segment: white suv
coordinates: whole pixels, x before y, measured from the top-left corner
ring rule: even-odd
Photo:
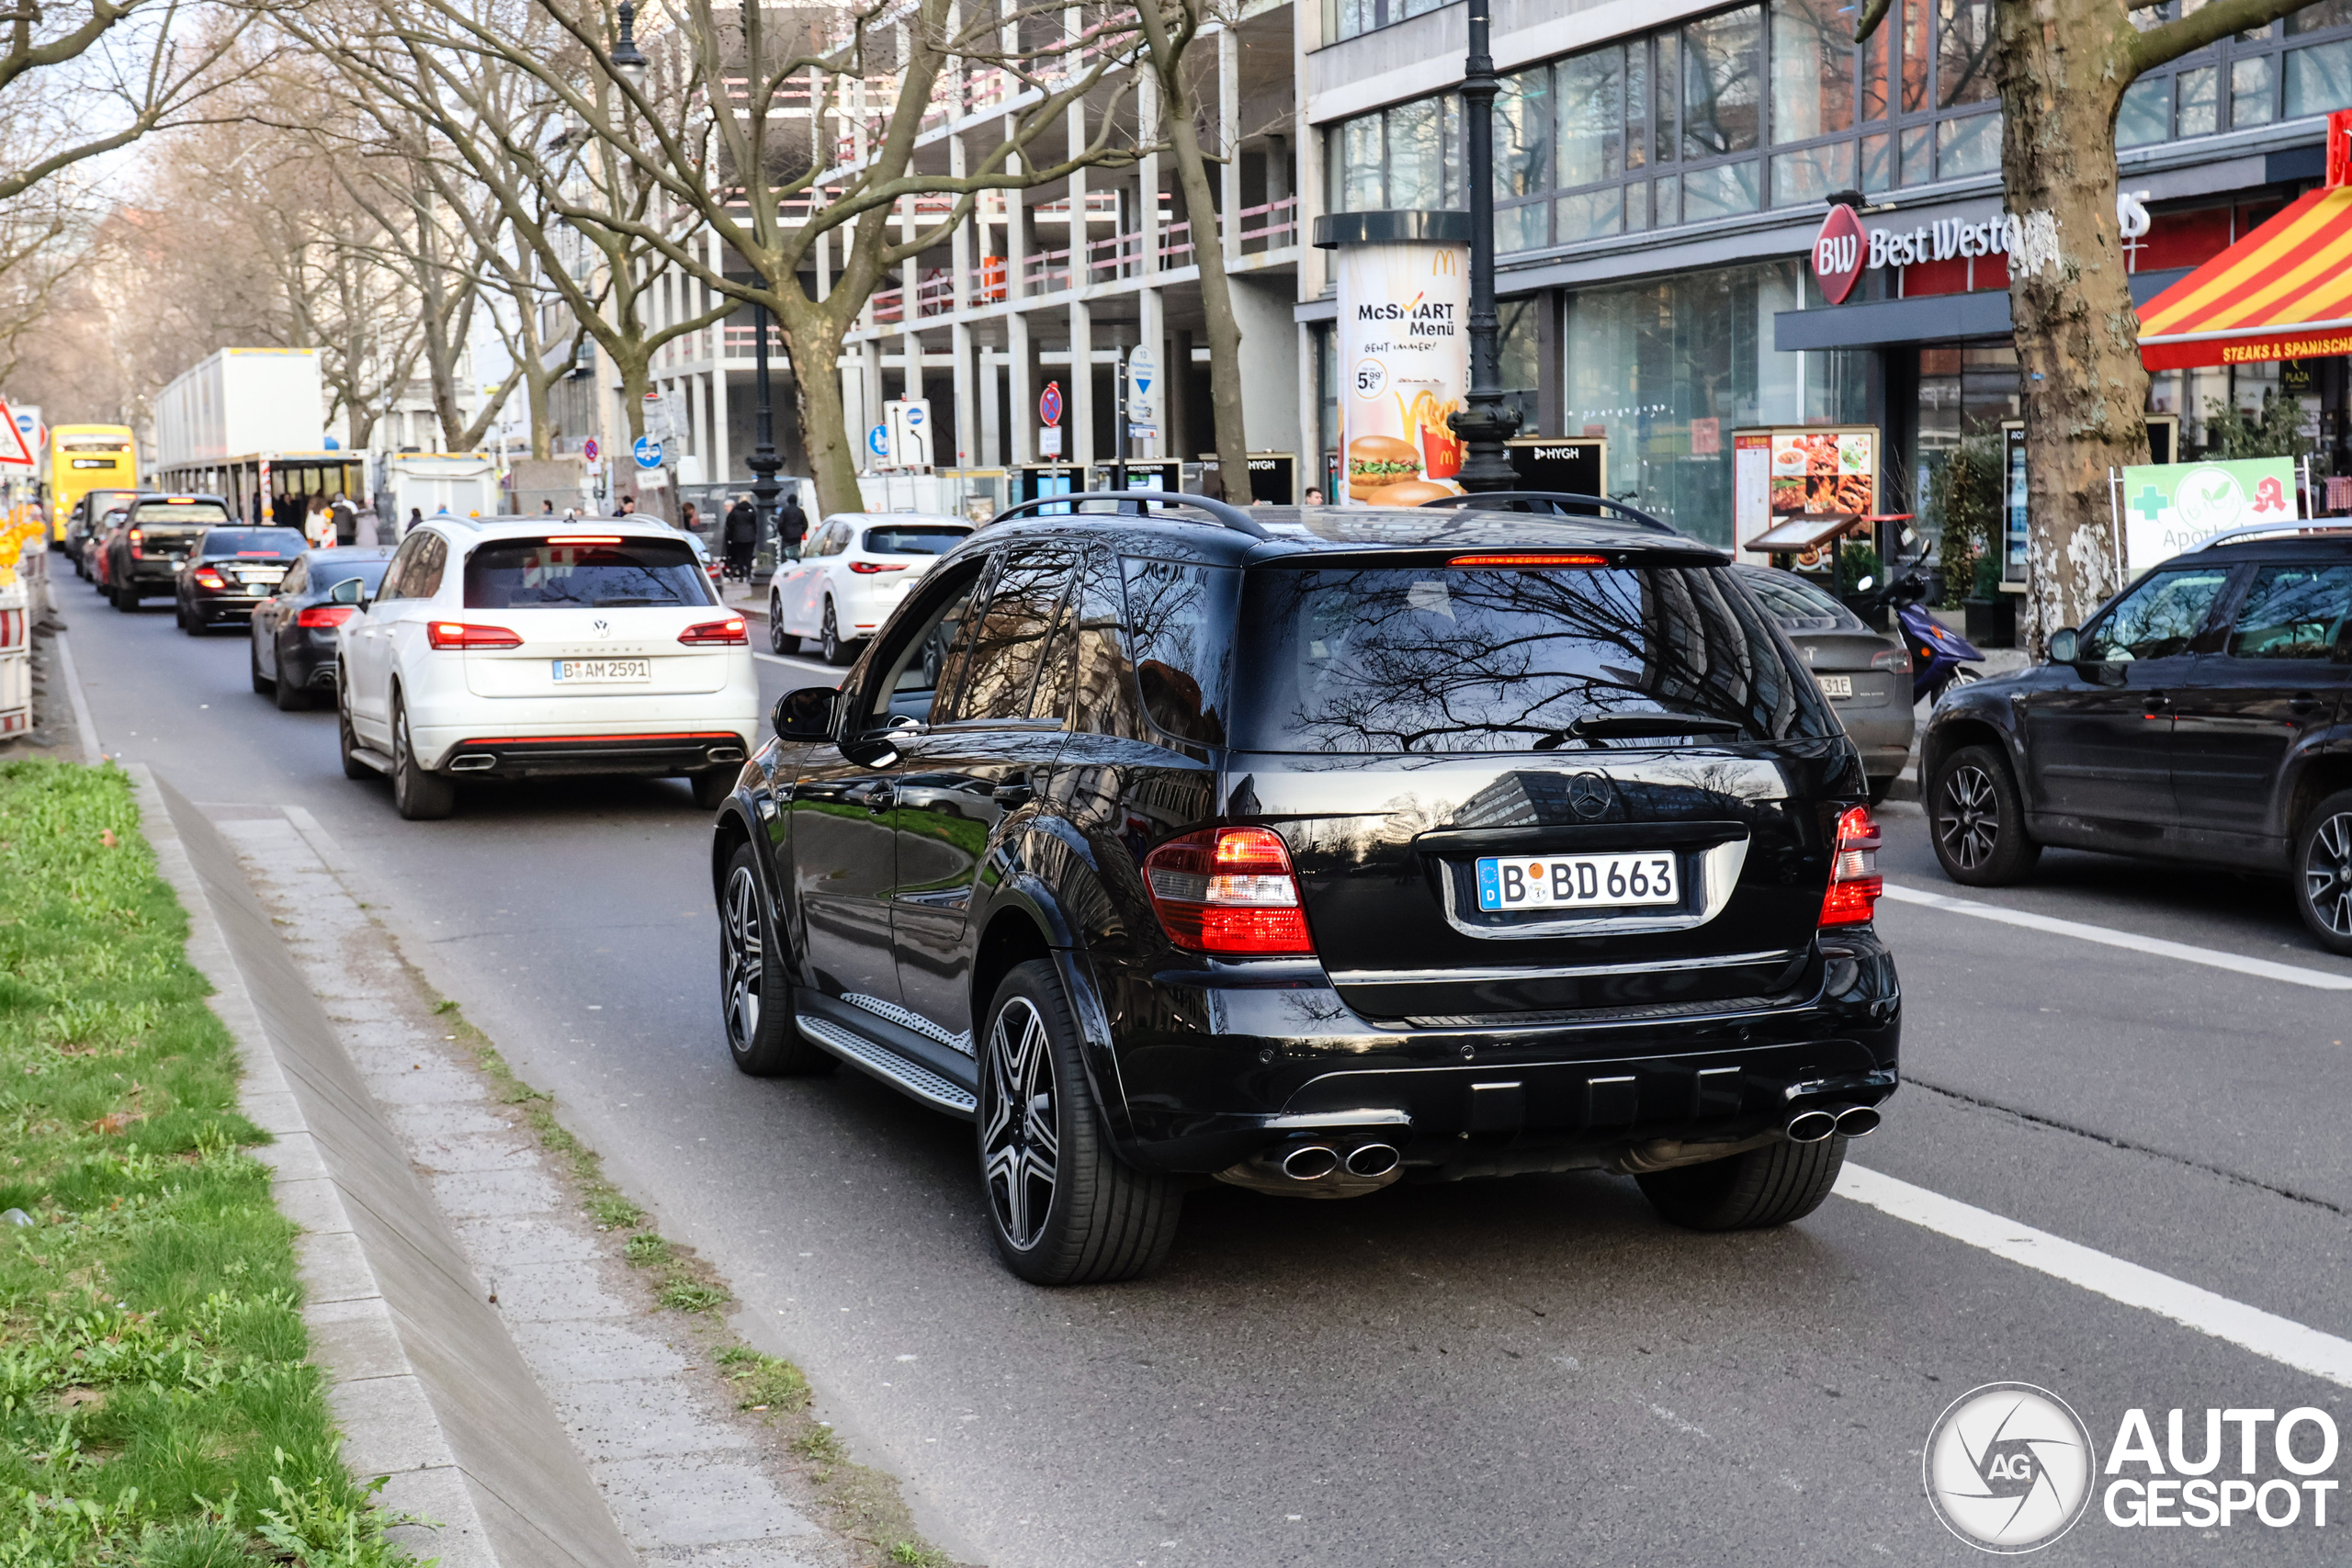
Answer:
[[[778,654],[793,654],[804,639],[814,641],[827,664],[844,667],[856,657],[854,645],[876,630],[937,558],[971,534],[975,525],[952,516],[914,513],[845,513],[828,516],[808,536],[800,559],[778,570],[771,584],[769,626],[772,647]]]
[[[404,538],[372,599],[361,598],[356,581],[336,591],[358,610],[339,627],[337,687],[342,758],[346,777],[390,773],[401,817],[443,818],[454,807],[457,777],[605,773],[688,777],[698,805],[714,806],[727,795],[755,742],[761,704],[743,618],[720,604],[691,541],[665,525],[629,519],[465,520],[429,518]]]

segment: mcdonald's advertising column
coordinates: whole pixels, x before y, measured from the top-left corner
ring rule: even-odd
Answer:
[[[1468,214],[1434,211],[1374,211],[1325,216],[1316,221],[1316,244],[1337,249],[1338,352],[1341,446],[1345,460],[1346,500],[1364,505],[1415,505],[1442,495],[1457,494],[1463,448],[1447,418],[1464,406],[1468,385]]]

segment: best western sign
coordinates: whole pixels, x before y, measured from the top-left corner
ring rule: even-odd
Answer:
[[[2000,210],[1983,220],[1944,219],[1906,230],[1864,226],[1852,208],[1842,204],[1831,208],[1811,248],[1811,266],[1826,300],[1833,305],[1843,303],[1866,270],[1886,267],[1901,268],[1922,263],[2005,254],[2012,247],[2018,220]],[[2145,191],[2118,193],[2118,228],[2126,240],[2146,235],[2150,225]]]

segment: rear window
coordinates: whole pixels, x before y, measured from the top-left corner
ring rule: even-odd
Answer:
[[[207,534],[201,544],[201,555],[208,557],[250,555],[289,559],[302,553],[308,547],[301,534],[288,529],[215,529]]]
[[[870,528],[865,533],[862,548],[868,554],[933,555],[944,554],[968,536],[970,529],[945,525],[903,525]]]
[[[153,502],[138,503],[133,512],[132,521],[139,525],[216,525],[231,520],[225,507],[216,502]]]
[[[1442,567],[1250,572],[1240,620],[1244,648],[1237,664],[1251,680],[1234,745],[1244,750],[1322,752],[1581,751],[1589,748],[1683,744],[1682,737],[1578,739],[1572,730],[1579,719],[1696,718],[1736,727],[1688,739],[1701,743],[1834,735],[1838,723],[1809,682],[1784,659],[1769,626],[1724,568],[1664,567],[1536,570],[1454,570]]]
[[[691,546],[683,539],[632,538],[614,545],[518,539],[484,544],[466,559],[463,601],[467,608],[501,609],[530,607],[605,608],[655,606],[699,606],[714,604],[707,578]]]
[[[1870,628],[1850,610],[1823,589],[1793,574],[1765,568],[1741,567],[1743,580],[1767,612],[1784,632],[1867,632]]]

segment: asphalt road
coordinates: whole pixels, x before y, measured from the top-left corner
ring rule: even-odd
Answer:
[[[2105,1263],[2043,1271],[1841,1195],[1795,1228],[1722,1238],[1667,1229],[1624,1179],[1582,1175],[1389,1190],[1362,1202],[1294,1203],[1227,1189],[1196,1194],[1165,1271],[1132,1286],[1046,1292],[1001,1269],[982,1232],[969,1133],[858,1076],[757,1083],[730,1070],[718,1023],[705,818],[676,783],[613,783],[474,790],[448,822],[402,823],[383,784],[340,777],[332,713],[284,716],[247,689],[242,637],[182,637],[164,606],[119,615],[69,578],[59,586],[88,702],[108,753],[148,762],[200,803],[302,807],[364,867],[418,958],[661,1221],[726,1274],[746,1337],[801,1362],[856,1455],[903,1476],[927,1530],[962,1560],[1006,1568],[1311,1564],[1335,1568],[1977,1560],[1922,1499],[1921,1450],[1938,1413],[1976,1384],[2016,1380],[2052,1389],[2083,1416],[2104,1463],[2127,1408],[2188,1409],[2193,1456],[2206,1408],[2352,1411],[2342,1386],[2306,1371],[2258,1321],[2249,1348],[2114,1299]],[[2330,1335],[2352,1337],[2352,1155],[2341,1132],[2352,1096],[2352,995],[1911,904],[1881,906],[1906,987],[1905,1088],[1851,1162],[2224,1298]],[[2278,882],[2053,852],[2030,886],[1973,894],[1940,878],[1917,814],[1895,807],[1883,863],[1893,883],[2344,977],[2352,965],[2310,948]],[[2227,1529],[2119,1529],[2097,1496],[2050,1562],[2335,1562],[2352,1512],[2272,1529],[2242,1511]],[[831,678],[819,664],[763,660],[767,695]],[[2253,1482],[2286,1478],[2263,1431]],[[2352,1479],[2352,1450],[2324,1474]]]

